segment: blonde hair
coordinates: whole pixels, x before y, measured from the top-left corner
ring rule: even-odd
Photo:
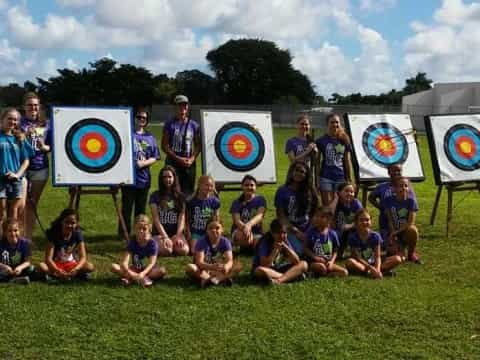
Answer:
[[[45,126],[47,121],[47,119],[43,111],[40,98],[38,94],[34,92],[28,92],[24,94],[23,99],[23,105],[25,106],[27,101],[33,99],[34,99],[38,100],[39,106],[38,115],[37,119],[33,119],[31,120],[36,120],[38,121],[40,126]]]
[[[4,109],[3,109],[0,115],[0,121],[3,122],[5,118],[6,118],[8,114],[12,112],[16,113],[17,118],[20,120],[21,116],[20,112],[15,108],[13,107],[8,107]]]
[[[151,222],[149,217],[145,214],[139,214],[135,219],[135,225],[143,223],[144,224],[151,225]]]
[[[213,195],[217,195],[217,193],[215,185],[215,181],[212,176],[208,175],[201,175],[198,179],[197,184],[197,188],[195,192],[195,197],[199,196],[198,195],[199,189],[201,184],[208,182],[206,181],[211,181],[213,184],[213,189],[212,193],[209,193],[208,196]]]

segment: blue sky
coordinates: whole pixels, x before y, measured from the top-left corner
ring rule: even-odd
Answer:
[[[146,67],[155,73],[166,73],[172,77],[178,71],[194,68],[208,72],[206,53],[232,38],[254,37],[274,41],[281,47],[289,49],[294,58],[293,65],[310,77],[318,93],[327,97],[334,92],[345,94],[353,92],[376,93],[403,88],[405,79],[421,71],[437,82],[476,81],[480,79],[480,62],[472,53],[480,48],[480,2],[463,0],[216,0],[97,0],[26,0],[20,1],[0,0],[0,84],[23,81],[37,77],[47,78],[55,75],[58,68],[79,69],[106,55],[121,63],[128,63]]]

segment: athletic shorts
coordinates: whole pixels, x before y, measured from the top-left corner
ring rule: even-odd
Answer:
[[[47,181],[49,176],[49,169],[47,166],[47,168],[36,170],[27,170],[27,174],[26,174],[28,181]]]
[[[344,180],[340,181],[335,181],[327,178],[321,177],[319,179],[318,186],[321,191],[329,192],[333,192],[338,191],[339,188],[341,184],[345,182]]]
[[[55,262],[55,264],[59,269],[64,271],[68,273],[69,272],[74,268],[76,267],[78,263],[76,260],[71,260],[73,261],[61,262]]]

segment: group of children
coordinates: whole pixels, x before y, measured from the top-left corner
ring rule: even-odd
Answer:
[[[308,272],[314,275],[346,276],[350,273],[364,273],[374,278],[381,278],[406,259],[420,263],[415,250],[419,235],[414,221],[418,208],[415,195],[407,179],[401,177],[401,167],[396,165],[389,167],[390,181],[379,185],[370,195],[369,201],[380,210],[380,234],[372,230],[371,216],[355,197],[356,188],[350,181],[350,141],[342,127],[338,115],[333,114],[328,117],[328,133],[315,141],[310,133],[310,120],[305,115],[298,119],[299,135],[287,141],[286,152],[291,162],[285,184],[279,187],[275,195],[276,216],[265,233],[262,226],[267,207],[266,199],[257,193],[257,181],[252,175],[246,175],[241,182],[242,194],[231,204],[230,211],[232,218],[231,241],[224,235],[224,227],[219,215],[220,199],[216,191],[214,179],[206,175],[200,176],[194,194],[183,191],[176,166],[167,163],[158,174],[158,189],[151,194],[149,199],[152,221],[145,215],[151,180],[149,168],[161,157],[153,135],[147,131],[148,114],[143,108],[135,112],[134,150],[136,161],[136,186],[122,186],[122,212],[129,232],[133,207],[135,216],[134,230],[121,261],[112,265],[111,271],[120,276],[125,286],[135,281],[146,287],[165,276],[166,269],[157,265],[157,256],[193,256],[193,262],[185,267],[186,274],[203,286],[232,283],[232,278],[242,270],[241,264],[233,258],[232,244],[254,252],[251,274],[253,278],[275,284],[285,283],[302,277]],[[0,250],[0,279],[24,283],[39,273],[50,279],[88,278],[94,267],[87,259],[85,243],[79,225],[78,215],[73,209],[64,209],[46,233],[48,242],[44,260],[35,272],[31,262],[30,242],[32,229],[31,219],[48,176],[48,156],[51,135],[48,126],[39,119],[39,100],[34,93],[25,97],[24,118],[14,109],[8,108],[1,114],[0,149],[0,207],[2,218]],[[190,149],[188,165],[193,164],[198,153],[187,130],[194,120],[177,115],[177,127],[162,138],[162,149],[172,157],[175,149]],[[186,97],[179,96],[177,113],[185,112]],[[337,260],[344,259],[348,248],[350,253],[342,267]],[[26,239],[20,236],[24,217],[26,226],[24,232]],[[30,211],[25,199],[28,190]],[[184,164],[188,159],[177,154]],[[20,214],[26,206],[26,215]]]

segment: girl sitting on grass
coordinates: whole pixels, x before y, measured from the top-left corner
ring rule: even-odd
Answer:
[[[338,276],[348,276],[348,270],[336,264],[337,252],[339,245],[338,237],[336,232],[328,227],[333,216],[330,208],[324,206],[316,210],[312,219],[312,224],[305,234],[305,243],[304,254],[309,258],[309,270],[315,274],[321,276],[329,275]]]
[[[350,273],[358,273],[365,274],[375,279],[382,279],[384,275],[395,275],[391,270],[401,263],[402,259],[397,255],[391,256],[386,258],[382,262],[381,253],[381,249],[382,239],[379,233],[371,230],[371,217],[367,209],[361,209],[355,215],[355,231],[351,232],[349,236],[349,245],[351,249],[351,257],[347,259],[346,266]]]
[[[4,223],[4,227],[3,236],[0,243],[0,281],[8,281],[16,283],[27,284],[31,281],[30,276],[34,273],[34,268],[30,261],[31,255],[31,249],[30,242],[24,238],[20,237],[18,221],[11,219]]]
[[[67,280],[75,278],[84,279],[88,279],[88,274],[94,271],[94,265],[87,261],[87,253],[83,235],[79,227],[78,213],[73,209],[68,208],[63,210],[57,218],[52,222],[50,227],[46,232],[48,243],[45,255],[45,262],[41,262],[39,265],[40,270],[46,274],[48,280],[52,277],[56,279],[63,279]]]
[[[168,256],[172,254],[183,256],[189,254],[189,247],[184,235],[186,206],[185,199],[180,190],[180,185],[175,170],[172,166],[166,165],[160,172],[158,178],[158,190],[153,193],[150,198],[150,206],[153,219],[153,231],[154,239],[159,243],[159,256]]]
[[[152,285],[154,280],[162,279],[166,273],[165,267],[157,267],[158,244],[152,237],[151,231],[152,227],[150,220],[147,215],[141,214],[136,217],[134,229],[136,234],[133,239],[129,240],[126,251],[120,264],[113,263],[110,270],[115,274],[119,275],[123,284],[127,286],[136,281],[144,287],[148,287]],[[130,259],[133,261],[130,266]]]
[[[287,228],[278,219],[274,219],[270,226],[270,231],[265,234],[260,241],[257,246],[252,266],[252,273],[255,278],[259,280],[267,281],[271,284],[281,284],[293,281],[300,278],[303,278],[308,269],[308,265],[306,261],[301,260],[291,245],[287,235]]]
[[[187,202],[187,219],[189,225],[186,230],[186,237],[189,243],[190,250],[193,255],[195,247],[196,242],[206,234],[206,225],[210,219],[218,219],[220,204],[220,199],[216,196],[215,183],[212,177],[207,175],[203,175],[199,177],[196,191],[191,199]]]
[[[211,285],[218,285],[223,283],[228,286],[232,286],[232,278],[241,271],[241,264],[233,259],[232,246],[229,239],[223,236],[223,226],[219,220],[215,219],[211,219],[207,224],[206,231],[206,235],[200,238],[196,243],[194,250],[194,263],[186,265],[186,275],[199,282],[201,288]]]
[[[230,211],[233,220],[232,229],[232,239],[234,244],[238,245],[242,248],[254,249],[258,241],[261,237],[263,233],[262,224],[266,209],[266,201],[264,197],[256,194],[257,181],[252,175],[246,175],[242,180],[241,184],[242,188],[242,193],[239,198],[233,201]]]

